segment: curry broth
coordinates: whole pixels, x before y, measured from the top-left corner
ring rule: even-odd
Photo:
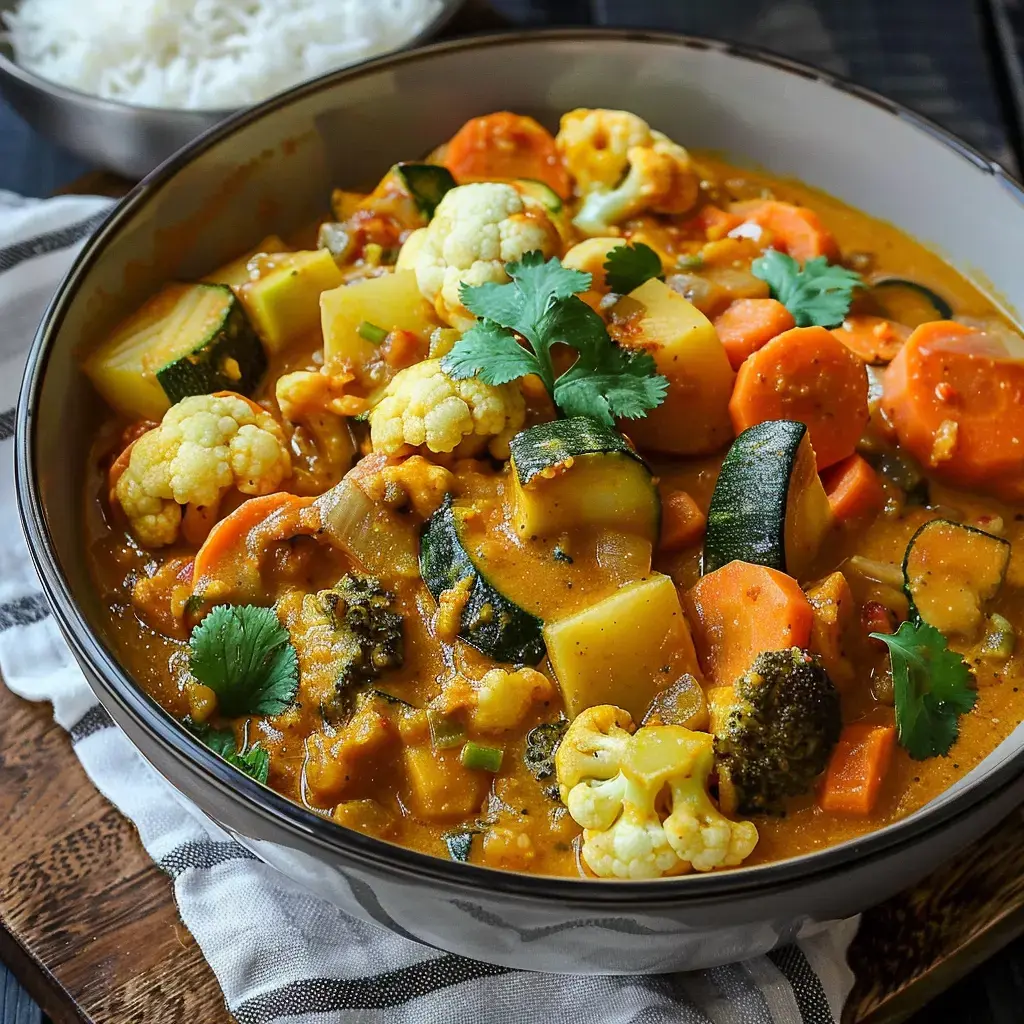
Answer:
[[[487,812],[493,821],[482,842],[473,845],[470,861],[522,871],[574,875],[582,871],[578,851],[580,829],[557,800],[523,768],[521,759],[528,730],[564,711],[556,688],[532,709],[512,736],[505,736],[502,768],[496,779],[462,768],[450,750],[439,755],[453,793],[471,792],[472,812],[440,822],[415,817],[402,745],[364,759],[358,780],[345,789],[345,801],[374,801],[388,813],[385,822],[364,802],[335,815],[336,820],[432,854],[447,856],[442,834],[455,822]],[[873,814],[862,818],[822,812],[812,794],[795,801],[785,818],[754,817],[761,839],[748,865],[795,856],[868,833],[919,808],[973,768],[1011,733],[1024,714],[1024,695],[1020,691],[1022,654],[1014,655],[999,671],[968,649],[965,653],[976,673],[979,697],[975,711],[960,718],[960,737],[949,756],[916,762],[899,746]],[[615,589],[628,575],[628,551],[601,563],[602,535],[584,532],[573,538],[572,562],[551,555],[564,537],[521,537],[508,518],[509,469],[497,473],[490,462],[473,460],[455,467],[462,499],[473,500],[478,512],[469,526],[468,543],[508,596],[541,618],[565,616]],[[108,508],[106,475],[122,420],[97,440],[85,508],[90,556],[97,587],[108,610],[108,633],[126,668],[153,697],[179,719],[190,713],[187,639],[166,637],[140,620],[130,598],[133,583],[175,558],[191,559],[196,547],[178,544],[153,554],[140,548]],[[707,153],[699,158],[705,173],[741,197],[769,190],[775,197],[816,210],[845,253],[870,252],[874,270],[915,279],[948,297],[959,316],[998,317],[993,304],[943,260],[896,230],[805,186],[734,167]],[[452,681],[460,674],[477,679],[494,663],[463,643],[439,637],[433,601],[416,580],[390,583],[405,621],[405,664],[381,676],[379,688],[419,709],[442,694],[457,708],[460,696]],[[308,737],[323,730],[322,710],[300,693],[299,706],[272,721],[255,719],[234,723],[240,741],[245,731],[270,752],[270,786],[328,817],[333,807],[319,804],[305,777]],[[897,517],[881,513],[871,522],[832,536],[817,558],[822,577],[855,554],[899,565],[914,529],[936,513],[910,507]],[[933,485],[933,504],[955,509],[965,523],[1000,516],[1013,549],[1008,583],[1023,582],[1024,516],[997,502]],[[308,540],[287,553],[284,590],[316,592],[355,566],[346,556]],[[872,679],[883,670],[884,652],[866,640],[856,656],[857,682],[842,694],[844,724],[866,718],[892,721],[892,709],[872,696]],[[661,486],[684,489],[706,513],[722,459],[722,455],[689,459],[650,458]],[[273,382],[286,371],[319,367],[324,340],[315,332],[274,358],[258,398],[274,411]],[[671,554],[655,554],[653,565],[685,590],[700,578],[700,543]],[[1012,585],[1005,588],[993,607],[1024,631],[1024,595]],[[403,712],[403,742],[422,742],[428,726],[421,713]],[[851,572],[848,579],[858,604],[877,598],[877,585]]]

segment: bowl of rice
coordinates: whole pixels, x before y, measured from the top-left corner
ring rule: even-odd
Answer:
[[[421,42],[436,34],[462,4],[462,0],[131,0],[0,0],[0,93],[31,126],[92,163],[132,179],[140,179],[178,149],[230,114],[318,75]]]

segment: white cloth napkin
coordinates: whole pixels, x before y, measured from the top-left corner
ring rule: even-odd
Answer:
[[[91,197],[65,197],[34,203],[0,191],[0,675],[11,690],[28,700],[52,702],[56,721],[69,732],[74,750],[98,790],[135,824],[148,854],[171,877],[180,914],[218,978],[230,1010],[241,1024],[474,1021],[478,1024],[581,1022],[585,1024],[684,1022],[691,1024],[821,1024],[838,1021],[853,980],[845,958],[857,921],[843,922],[757,959],[701,972],[663,976],[570,977],[510,971],[425,947],[352,918],[253,857],[155,774],[99,706],[59,634],[34,576],[17,522],[12,475],[14,406],[25,352],[46,303],[86,237],[103,218],[109,201]]]

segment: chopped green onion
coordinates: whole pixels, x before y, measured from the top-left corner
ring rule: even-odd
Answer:
[[[431,737],[432,746],[436,749],[447,749],[459,746],[465,742],[466,734],[464,725],[456,719],[446,715],[433,708],[427,708],[426,715]]]
[[[981,652],[984,657],[1005,660],[1010,658],[1014,651],[1016,643],[1016,633],[1011,623],[1001,615],[994,613],[989,616],[988,625]]]
[[[699,253],[680,254],[677,258],[677,266],[679,269],[690,270],[697,269],[703,266],[704,262],[703,256]]]
[[[357,332],[361,338],[375,345],[381,344],[387,337],[388,331],[368,321],[362,321],[357,327]]]
[[[503,749],[479,744],[469,740],[463,747],[460,756],[460,761],[466,768],[486,771],[497,773],[500,769],[503,757]]]

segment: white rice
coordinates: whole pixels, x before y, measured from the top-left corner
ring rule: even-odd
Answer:
[[[440,12],[441,0],[22,0],[14,12],[3,15],[17,63],[47,79],[101,97],[152,107],[222,110],[245,106],[313,76],[402,46]]]

